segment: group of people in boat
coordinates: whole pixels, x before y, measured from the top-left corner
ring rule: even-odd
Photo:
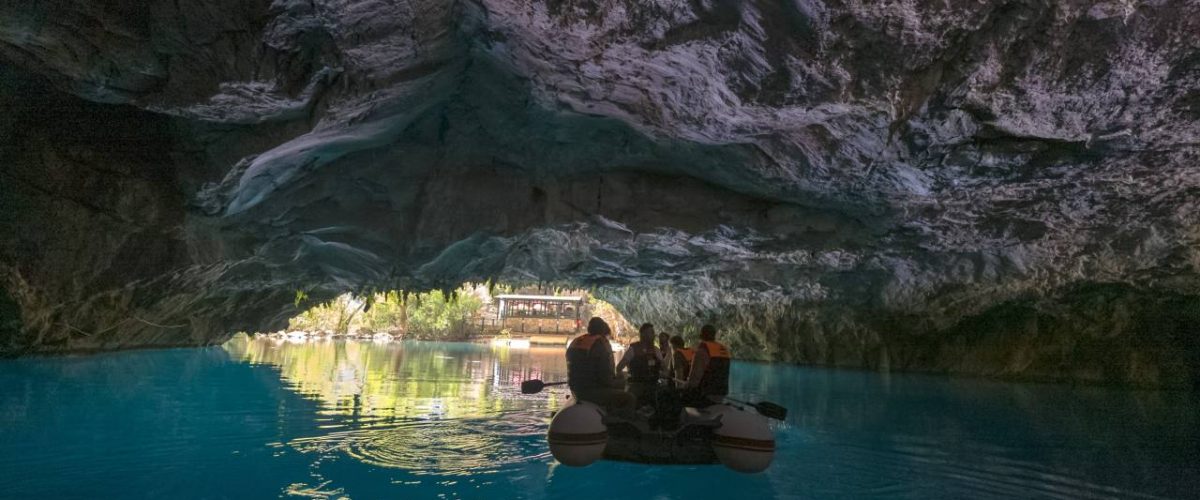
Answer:
[[[731,356],[729,348],[716,341],[717,329],[709,323],[700,328],[701,340],[695,347],[686,347],[683,337],[664,333],[656,335],[653,324],[645,323],[639,328],[639,340],[630,345],[620,360],[616,363],[609,339],[613,331],[602,318],[592,317],[587,326],[587,333],[573,340],[567,348],[568,384],[575,398],[596,404],[617,415],[631,415],[637,408],[648,414],[658,413],[669,417],[671,412],[662,410],[685,406],[704,407],[721,402],[728,393]]]

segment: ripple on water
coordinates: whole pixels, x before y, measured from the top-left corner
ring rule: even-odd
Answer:
[[[336,488],[324,489],[333,481],[328,480],[314,486],[303,483],[294,483],[285,488],[284,493],[289,496],[307,498],[322,499],[344,496],[344,488]]]
[[[544,412],[512,411],[501,413],[493,417],[434,420],[416,420],[337,432],[292,440],[288,444],[301,453],[324,453],[339,451],[357,460],[380,467],[403,469],[415,474],[467,476],[498,471],[512,465],[548,459],[550,455],[542,439],[547,425]]]
[[[949,452],[937,443],[909,439],[902,442],[861,444],[838,443],[833,445],[835,461],[826,463],[828,468],[844,479],[843,484],[856,484],[861,498],[892,498],[925,495],[930,484],[943,485],[943,494],[951,497],[978,498],[1049,498],[1064,499],[1087,498],[1125,498],[1156,499],[1160,497],[1099,484],[1077,477],[1061,470],[1054,470],[1036,462],[1007,457],[1015,450],[967,443],[957,451],[969,452],[964,455]]]

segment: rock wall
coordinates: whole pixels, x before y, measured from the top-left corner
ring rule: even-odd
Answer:
[[[928,1],[514,1],[504,0],[91,2],[0,3],[0,101],[9,112],[0,117],[0,230],[11,236],[0,242],[0,352],[7,354],[217,343],[234,331],[274,328],[296,311],[298,291],[317,301],[349,289],[445,287],[480,279],[590,286],[638,320],[686,330],[714,320],[745,357],[839,366],[1175,387],[1196,385],[1196,321],[1200,170],[1200,7],[1178,2],[1011,0],[973,4]]]
[[[1195,334],[1196,321],[1200,321],[1200,303],[1195,296],[1155,290],[1145,290],[1122,284],[1089,284],[1034,294],[994,304],[973,315],[951,315],[938,322],[924,314],[890,310],[874,310],[754,296],[714,298],[708,295],[725,293],[722,288],[696,294],[702,287],[683,293],[630,289],[617,290],[607,296],[629,315],[659,320],[658,330],[697,339],[700,324],[713,323],[738,357],[845,368],[981,376],[1007,379],[1189,389],[1200,387],[1200,337]]]

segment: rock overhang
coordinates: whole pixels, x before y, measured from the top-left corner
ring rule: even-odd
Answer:
[[[1003,325],[1020,303],[1032,308],[1013,333],[1069,316],[1057,307],[1125,293],[1123,308],[1157,310],[1164,297],[1192,297],[1196,291],[1198,121],[1191,103],[1200,92],[1194,7],[1164,3],[1002,2],[980,8],[914,1],[883,5],[747,2],[449,2],[209,2],[187,6],[151,3],[146,9],[77,5],[7,6],[0,53],[14,71],[82,99],[144,109],[168,127],[169,175],[186,202],[159,200],[170,217],[148,223],[183,245],[120,285],[72,284],[69,276],[33,276],[29,244],[3,249],[11,295],[24,298],[26,334],[9,342],[13,352],[218,341],[231,330],[286,318],[298,289],[317,297],[368,287],[444,287],[468,280],[545,281],[595,287],[628,311],[678,327],[711,320],[729,328],[735,346],[760,358],[831,364],[1137,383],[1188,385],[1188,365],[1147,382],[1139,355],[1167,365],[1196,354],[1194,341],[1174,357],[1117,316],[1088,335],[1147,338],[1147,347],[1112,348],[1115,369],[1079,376],[1058,358],[1086,342],[1061,334],[1042,340],[1059,351],[1025,362],[1017,350],[971,367],[945,362],[946,348],[929,339],[981,317]],[[68,176],[105,169],[29,152],[55,147],[26,141],[17,157],[27,168]],[[123,235],[129,243],[88,256],[118,276],[132,265],[112,256],[163,244]],[[38,185],[9,199],[83,196]],[[60,292],[73,307],[48,307]]]

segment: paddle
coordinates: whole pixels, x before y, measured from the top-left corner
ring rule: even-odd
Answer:
[[[761,415],[781,421],[785,420],[788,411],[786,408],[774,403],[766,401],[754,403],[743,401],[726,396],[726,399],[755,408]]]
[[[545,383],[543,381],[536,379],[521,382],[521,392],[524,394],[536,394],[542,391],[546,387],[567,384],[565,381],[561,382]]]

